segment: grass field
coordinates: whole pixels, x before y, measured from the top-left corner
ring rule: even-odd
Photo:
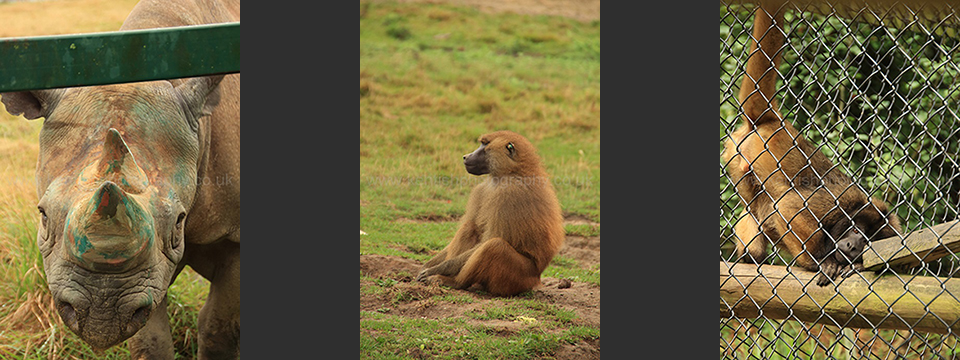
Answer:
[[[504,128],[524,135],[537,146],[567,217],[582,220],[566,224],[567,235],[595,240],[599,254],[600,216],[600,21],[579,21],[563,17],[481,12],[475,9],[437,4],[400,4],[385,2],[360,2],[360,228],[367,233],[360,239],[361,269],[367,259],[387,259],[375,266],[397,263],[396,271],[374,276],[361,271],[360,358],[400,358],[426,356],[454,358],[499,358],[568,357],[570,348],[595,346],[599,357],[599,258],[589,265],[572,256],[558,256],[543,274],[545,278],[574,280],[574,288],[596,297],[582,307],[596,307],[596,321],[585,319],[580,307],[559,301],[553,292],[535,291],[512,298],[495,298],[482,294],[423,286],[411,281],[414,269],[444,247],[454,234],[471,188],[484,179],[465,173],[460,156],[476,149],[479,135]]]
[[[43,121],[28,121],[21,117],[13,117],[4,110],[0,112],[0,359],[87,359],[91,358],[122,359],[130,358],[124,343],[103,353],[96,353],[87,346],[62,323],[53,306],[42,269],[42,262],[36,246],[37,202],[34,174],[38,152],[38,135]],[[104,0],[64,0],[61,1],[6,3],[0,5],[0,37],[47,35],[117,30],[137,0],[108,1]],[[191,359],[196,352],[196,316],[206,297],[208,282],[188,268],[179,277],[169,291],[168,306],[178,358]]]

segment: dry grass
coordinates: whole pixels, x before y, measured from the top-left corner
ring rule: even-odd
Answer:
[[[600,0],[521,0],[499,1],[473,0],[371,0],[374,2],[393,1],[404,3],[448,4],[472,7],[488,13],[510,13],[536,15],[542,15],[561,16],[576,19],[584,22],[600,20]],[[432,14],[431,19],[439,15]]]
[[[0,4],[0,37],[11,37],[64,34],[91,32],[114,31],[118,29],[138,0],[52,0],[41,2],[21,2]]]

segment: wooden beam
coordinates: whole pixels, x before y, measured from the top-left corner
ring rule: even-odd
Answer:
[[[795,267],[789,269],[785,266],[732,263],[720,261],[720,316],[725,317],[786,319],[856,328],[876,328],[910,330],[939,333],[960,332],[960,281],[931,277],[887,274],[880,276],[872,272],[862,272],[823,287],[817,286],[814,280],[817,274]]]
[[[952,253],[960,252],[960,220],[956,220],[909,233],[902,239],[898,236],[871,242],[863,254],[864,267],[868,270],[876,271],[882,270],[888,265],[894,269],[915,267],[925,262],[930,262]]]

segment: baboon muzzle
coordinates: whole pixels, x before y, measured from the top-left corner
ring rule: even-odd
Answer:
[[[489,173],[488,164],[485,150],[484,152],[485,145],[482,145],[472,153],[463,155],[463,162],[468,173],[475,175],[481,175]]]

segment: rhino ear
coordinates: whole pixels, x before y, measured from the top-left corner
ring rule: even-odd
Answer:
[[[65,89],[51,89],[49,90],[40,90],[2,93],[0,100],[5,105],[8,112],[16,116],[22,114],[26,118],[30,120],[49,116],[58,103]]]
[[[176,86],[176,89],[181,101],[181,105],[187,115],[192,129],[197,130],[197,120],[201,117],[210,115],[219,102],[219,85],[225,75],[216,75],[213,76],[190,78]]]

